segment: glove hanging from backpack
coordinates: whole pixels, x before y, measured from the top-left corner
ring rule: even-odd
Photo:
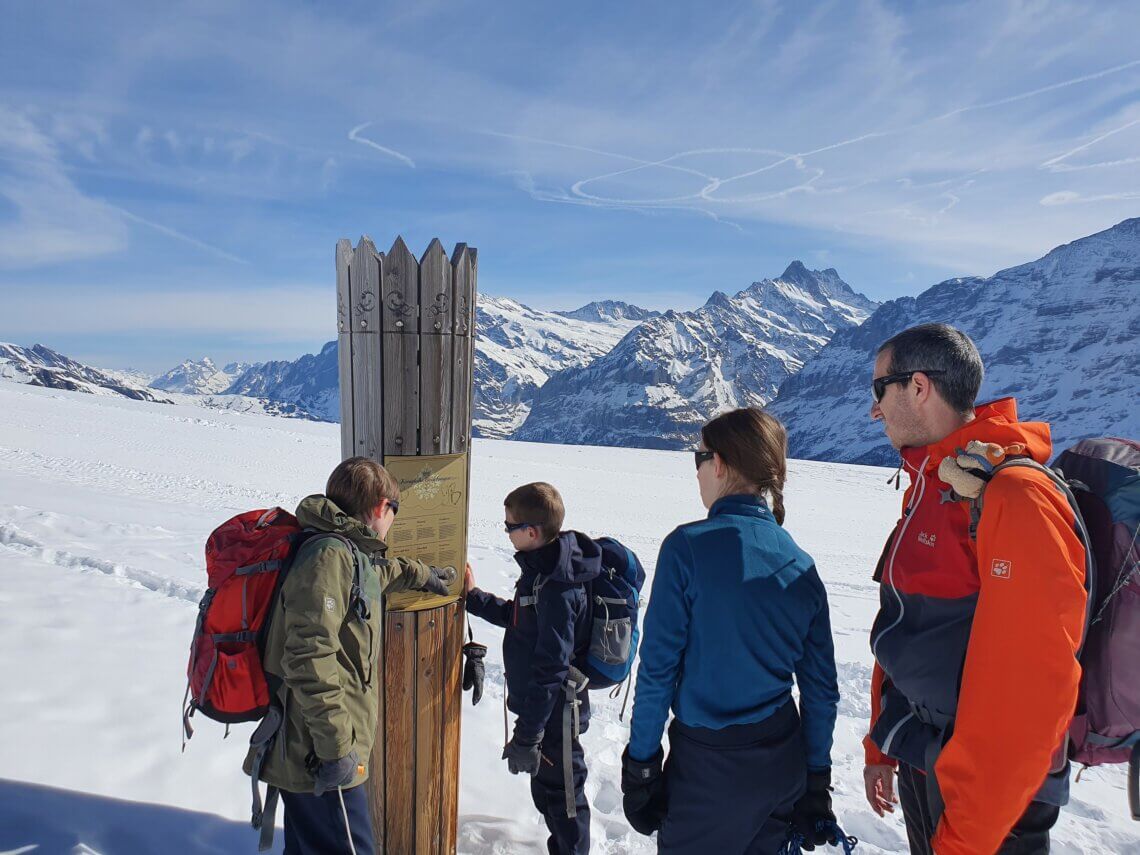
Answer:
[[[977,499],[982,493],[995,467],[1009,458],[1023,456],[1027,447],[1021,443],[1015,443],[1004,447],[995,443],[985,443],[972,439],[967,445],[964,451],[960,449],[956,455],[943,458],[938,469],[938,477],[951,487],[960,500]]]

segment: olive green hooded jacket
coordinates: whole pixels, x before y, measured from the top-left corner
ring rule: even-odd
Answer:
[[[382,594],[423,587],[432,571],[426,563],[403,558],[385,559],[386,545],[372,529],[342,511],[324,495],[312,495],[300,502],[296,514],[300,526],[343,535],[355,545],[362,557],[359,583],[369,615],[361,619],[351,607],[356,558],[345,543],[333,538],[313,537],[302,546],[283,584],[271,620],[262,664],[283,714],[283,724],[264,759],[260,780],[289,792],[312,792],[314,783],[310,760],[336,760],[355,751],[365,769],[348,787],[365,782],[377,724],[380,682]],[[250,775],[255,751],[251,748],[243,768]]]

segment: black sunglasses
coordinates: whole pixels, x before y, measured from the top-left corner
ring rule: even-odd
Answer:
[[[505,530],[508,534],[521,529],[529,527],[537,527],[532,524],[527,522],[513,523],[505,522],[504,525]]]
[[[395,499],[388,499],[388,503],[394,517],[397,513],[398,515],[400,505],[399,501]]]
[[[705,462],[713,459],[715,452],[707,450],[694,450],[693,452],[695,459],[696,468],[699,470],[700,466]]]
[[[880,402],[888,385],[897,383],[908,383],[914,374],[921,373],[931,376],[936,376],[946,373],[942,370],[934,370],[916,369],[911,371],[889,374],[872,380],[872,396],[875,403]]]

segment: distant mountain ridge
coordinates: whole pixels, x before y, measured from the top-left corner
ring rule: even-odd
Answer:
[[[173,401],[144,386],[138,385],[116,375],[80,363],[40,344],[26,347],[0,342],[0,378],[36,386],[103,395],[117,395],[137,400],[169,404]]]
[[[240,374],[224,392],[228,395],[239,395],[261,399],[280,405],[288,404],[295,408],[288,415],[326,421],[340,421],[337,341],[326,342],[319,354],[307,354],[294,361],[280,360],[254,365]]]
[[[584,321],[601,322],[619,320],[627,320],[642,321],[659,316],[661,312],[643,309],[637,306],[621,301],[605,300],[592,302],[573,311],[558,311],[554,313],[565,317]]]
[[[769,408],[787,423],[791,456],[828,461],[893,465],[899,457],[884,438],[881,426],[870,421],[870,379],[877,347],[902,329],[924,322],[949,322],[973,337],[986,365],[981,400],[1014,395],[1018,401],[1020,418],[1051,422],[1056,452],[1082,437],[1106,434],[1140,438],[1140,253],[1140,217],[1054,249],[1037,261],[1004,270],[988,278],[969,277],[946,280],[915,296],[885,302],[861,326],[842,330],[798,373],[785,382]]]
[[[692,312],[671,311],[641,323],[607,354],[584,366],[567,369],[555,375],[539,389],[529,416],[512,438],[532,441],[667,448],[691,447],[701,424],[720,411],[734,407],[764,404],[775,396],[780,384],[826,344],[836,330],[864,321],[877,304],[852,290],[833,269],[811,271],[796,260],[778,278],[761,280],[731,297],[717,290],[702,307]]]
[[[173,369],[150,381],[150,387],[162,390],[187,394],[217,394],[226,392],[240,375],[258,365],[253,363],[238,362],[230,363],[220,370],[208,356],[197,360],[186,360]]]

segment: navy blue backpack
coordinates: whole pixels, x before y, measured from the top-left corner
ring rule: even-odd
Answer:
[[[639,626],[640,594],[645,582],[646,574],[636,554],[614,538],[604,537],[595,540],[602,551],[602,573],[584,587],[591,607],[591,638],[587,653],[576,665],[589,680],[588,689],[608,689],[620,686],[630,675],[638,647],[640,631]]]

